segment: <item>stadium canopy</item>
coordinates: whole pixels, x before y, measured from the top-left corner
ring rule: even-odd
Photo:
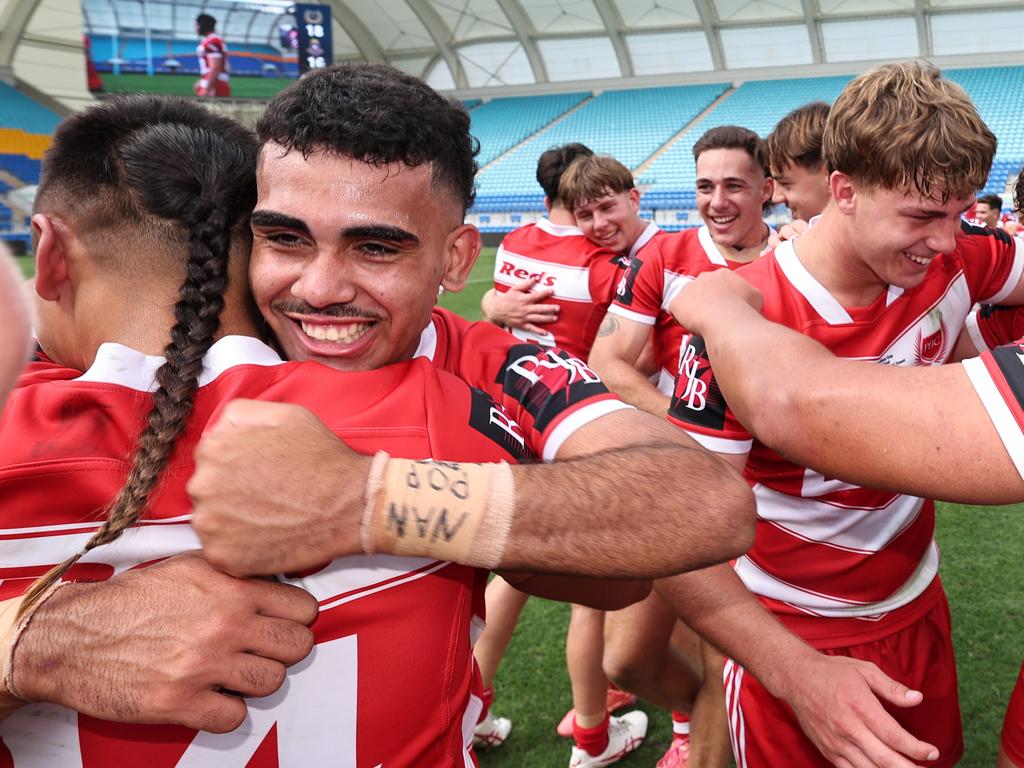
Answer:
[[[734,80],[854,72],[870,62],[924,56],[947,66],[1024,63],[1017,30],[1024,28],[1024,13],[1019,0],[326,0],[333,10],[335,58],[387,62],[424,78],[436,88],[483,96],[492,88],[528,93],[571,89],[578,82],[598,87],[722,80],[723,71]],[[92,35],[147,26],[155,34],[194,39],[194,15],[207,11],[218,18],[227,41],[279,46],[278,27],[287,20],[288,0],[185,0],[83,0],[82,25]],[[78,0],[0,0],[8,20],[0,33],[0,69],[9,66],[20,35],[37,8],[77,5]]]

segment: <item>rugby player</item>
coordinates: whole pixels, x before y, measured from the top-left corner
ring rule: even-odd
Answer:
[[[216,31],[216,19],[209,14],[201,13],[195,18],[195,31],[201,38],[196,50],[201,78],[192,86],[196,96],[230,97],[231,93],[227,46],[224,40]]]
[[[765,140],[765,153],[774,183],[772,202],[785,204],[789,208],[793,219],[806,222],[821,214],[830,199],[828,172],[821,154],[821,144],[830,105],[821,101],[810,103],[794,110],[782,118]]]
[[[251,272],[256,298],[294,357],[315,358],[336,367],[371,367],[397,354],[431,353],[436,365],[449,366],[515,409],[520,401],[504,392],[498,374],[517,342],[489,324],[467,324],[444,311],[423,311],[433,305],[446,260],[466,236],[475,257],[476,231],[460,224],[469,183],[446,199],[439,180],[452,174],[423,172],[406,161],[378,166],[350,155],[355,149],[326,151],[316,146],[364,138],[369,148],[381,141],[381,125],[419,137],[423,128],[441,120],[438,155],[472,168],[468,138],[460,138],[453,153],[449,135],[467,136],[468,118],[456,103],[425,120],[418,110],[438,98],[419,81],[375,65],[344,65],[304,78],[271,102],[264,122],[258,210],[276,214],[253,220],[257,240]],[[895,706],[913,706],[921,697],[880,673],[874,665],[816,654],[761,610],[727,565],[671,579],[665,586],[680,617],[732,656],[742,660],[793,707],[812,740],[837,760],[888,762],[898,768],[911,766],[900,754],[923,760],[934,748],[907,735],[879,705],[878,697]],[[343,445],[303,444],[303,436],[316,434],[297,417],[270,430],[253,428],[221,432],[211,450],[203,453],[191,490],[197,501],[196,515],[206,517],[204,540],[222,564],[237,573],[290,570],[286,558],[263,562],[258,553],[278,540],[320,550],[321,561],[331,556],[317,528],[318,518],[330,526],[334,499],[343,491],[332,474],[317,471],[315,457],[349,457]],[[584,469],[584,478],[562,492],[556,483],[538,496],[547,517],[537,517],[535,539],[525,543],[539,559],[522,561],[524,567],[572,567],[602,575],[624,572],[622,568],[668,566],[671,560],[650,546],[643,554],[632,549],[635,524],[624,529],[619,520],[586,521],[570,531],[559,528],[565,515],[580,520],[579,500],[595,493],[594,483],[602,484],[603,504],[621,506],[620,494],[637,492],[634,465],[616,456],[613,487],[604,488],[603,469]],[[642,415],[628,410],[609,414],[583,427],[554,450],[550,438],[539,446],[561,457],[639,440],[680,441],[681,430],[662,431],[650,421],[617,421]],[[345,329],[346,344],[313,346],[301,324],[287,315],[293,292],[319,312],[312,315],[325,328],[349,317],[355,327]],[[300,150],[283,151],[286,136],[273,126],[295,121],[297,136],[314,135],[308,158]],[[382,275],[365,278],[366,260],[376,254],[384,261],[397,260],[387,283]],[[589,540],[596,524],[605,549],[583,552],[581,536]],[[385,313],[379,299],[398,286],[407,291]],[[259,461],[246,462],[247,442],[260,439]],[[444,280],[446,287],[460,287],[465,264]],[[563,366],[534,346],[530,353],[550,366]],[[403,278],[418,264],[432,277]],[[578,459],[566,465],[568,475],[591,460]],[[529,539],[533,533],[513,524],[512,534]],[[628,559],[650,562],[626,566],[619,561],[629,549]],[[414,298],[422,317],[404,311]],[[382,104],[379,94],[394,92],[393,104]],[[536,442],[529,420],[523,431],[526,438]],[[661,532],[680,523],[677,518],[653,530]],[[415,142],[416,151],[429,150],[431,141]],[[411,105],[418,107],[409,123],[402,123]],[[297,437],[286,443],[275,438],[287,432]],[[346,340],[371,334],[358,346]],[[710,500],[694,498],[686,506],[707,504]],[[664,474],[675,478],[683,462]],[[462,114],[452,125],[445,115]],[[393,335],[411,338],[402,344]]]
[[[749,283],[730,274],[702,275],[673,306],[679,318],[703,337],[718,381],[731,409],[767,444],[789,458],[828,476],[867,486],[907,490],[915,494],[971,504],[1002,504],[1024,501],[1024,436],[1020,427],[1024,420],[1024,372],[1021,368],[1021,341],[985,350],[981,356],[956,365],[927,368],[868,366],[839,358],[815,340],[764,319],[759,311],[763,297]],[[1024,672],[1022,668],[1004,722],[998,768],[1024,767]],[[1017,179],[1015,199],[1019,210],[1024,204],[1024,174]]]
[[[386,470],[382,487],[367,493],[374,515],[364,516],[366,480],[368,459],[345,449],[340,463],[315,462],[315,469],[356,488],[348,524],[319,531],[347,554],[381,553],[316,565],[293,582],[309,592],[255,580],[247,590],[230,587],[228,618],[243,632],[204,628],[182,662],[197,666],[187,686],[167,675],[168,662],[158,663],[152,691],[122,685],[139,679],[137,642],[169,652],[160,619],[143,610],[152,625],[140,624],[130,597],[140,591],[173,612],[193,599],[194,579],[177,591],[164,564],[121,578],[107,621],[124,627],[81,625],[76,599],[87,585],[41,591],[65,571],[72,580],[98,580],[194,547],[184,486],[196,441],[208,424],[207,450],[226,432],[240,432],[256,419],[276,445],[296,446],[275,418],[279,410],[304,427],[300,446],[340,445],[332,430],[363,451],[389,449],[400,455],[510,462],[526,458],[516,423],[488,397],[421,358],[378,371],[337,374],[315,364],[286,364],[254,337],[245,280],[246,224],[255,196],[256,142],[242,127],[185,102],[141,98],[113,101],[64,122],[47,157],[33,221],[38,240],[39,339],[46,356],[24,376],[2,421],[6,531],[22,539],[3,558],[6,595],[16,596],[53,562],[68,558],[25,598],[45,600],[9,634],[3,674],[12,709],[20,699],[64,704],[70,708],[28,707],[9,716],[0,731],[16,765],[194,764],[231,750],[239,759],[273,766],[316,757],[398,765],[464,765],[480,698],[472,695],[471,641],[485,572],[437,559],[467,526],[464,517],[430,525],[429,538],[380,517],[388,499],[424,509],[435,483],[463,502],[487,491],[468,464],[398,462],[378,453],[372,465]],[[527,494],[533,482],[515,472],[485,511],[493,528],[471,544],[467,557],[503,557],[494,547],[516,484]],[[283,667],[304,657],[316,641],[316,658],[291,674],[289,691],[248,709],[249,727],[221,739],[192,729],[231,730],[247,716],[246,703],[221,689],[254,696],[270,695],[283,683]],[[605,600],[562,579],[508,574],[524,588],[548,584],[603,606]],[[217,408],[235,396],[299,402],[323,416],[327,429],[307,412],[277,403],[233,403],[216,419]],[[643,583],[625,581],[601,587],[613,603],[645,593]],[[84,662],[67,643],[95,650],[101,636],[109,648]],[[131,471],[122,462],[145,419]],[[106,524],[95,518],[111,494],[118,494]],[[111,719],[191,726],[114,726]],[[391,711],[394,698],[416,692],[401,713]],[[545,413],[542,389],[522,390]],[[709,547],[719,548],[729,533],[709,531]],[[123,539],[151,499],[145,522]],[[312,620],[321,604],[312,639],[302,625]],[[528,501],[515,510],[530,525]],[[558,467],[521,467],[546,474]],[[745,495],[734,487],[739,513]]]
[[[877,68],[851,81],[831,109],[823,144],[833,198],[818,223],[799,239],[782,244],[768,257],[737,272],[765,294],[765,316],[815,338],[842,356],[900,366],[928,366],[946,363],[972,304],[978,301],[1022,302],[1024,259],[1009,237],[963,225],[960,218],[987,177],[996,143],[964,92],[927,65],[908,63]],[[670,415],[700,441],[744,467],[758,500],[759,529],[754,548],[735,566],[746,584],[791,629],[823,652],[873,660],[886,672],[923,691],[924,704],[897,714],[909,732],[939,747],[938,765],[955,765],[963,748],[948,608],[937,572],[933,503],[906,493],[917,489],[898,485],[896,492],[845,482],[774,454],[723,402],[699,337],[684,351]],[[792,715],[741,666],[729,664],[726,683],[735,691],[729,702],[737,757],[752,766],[794,761],[806,766],[828,763],[801,733]],[[845,454],[856,453],[842,434]]]
[[[504,323],[516,338],[559,347],[585,360],[629,257],[596,245],[577,227],[573,213],[560,202],[559,183],[563,174],[576,157],[594,155],[584,144],[569,144],[542,152],[537,164],[537,180],[544,191],[548,216],[535,224],[524,225],[506,236],[497,252],[494,271],[495,288],[485,294],[481,303],[484,315],[493,322]],[[573,604],[566,642],[566,660],[573,692],[573,707],[556,727],[558,734],[575,740],[580,765],[585,765],[596,756],[604,765],[638,747],[646,731],[646,717],[641,711],[610,718],[605,715],[636,701],[636,697],[610,685],[603,671],[604,623],[603,612]],[[487,585],[488,626],[474,650],[484,682],[485,704],[493,701],[493,682],[527,596],[499,578]],[[507,718],[495,718],[488,708],[485,718],[476,728],[477,743],[493,747],[506,739],[512,725]],[[603,160],[615,164],[631,180],[628,170],[608,157]]]
[[[737,126],[722,126],[707,131],[694,146],[697,174],[697,206],[706,225],[676,234],[659,233],[633,257],[591,352],[591,363],[624,399],[652,413],[664,415],[669,405],[669,394],[679,363],[685,333],[667,311],[668,302],[696,273],[725,266],[735,268],[757,257],[767,245],[772,230],[761,220],[762,209],[772,195],[772,183],[764,156],[764,142],[753,132]],[[673,710],[674,740],[658,768],[684,767],[691,754],[694,765],[726,765],[731,758],[720,670],[724,662],[720,655],[698,643],[656,593],[641,604],[609,618],[607,662],[617,682],[646,699]],[[651,338],[659,369],[657,387],[636,366],[640,353]],[[705,670],[696,680],[684,656],[695,656]],[[684,714],[692,702],[694,735],[691,743],[689,718]]]

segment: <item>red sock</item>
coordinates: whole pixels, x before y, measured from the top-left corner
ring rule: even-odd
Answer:
[[[490,708],[494,700],[494,689],[492,685],[482,689],[481,697],[483,703],[483,707],[477,722],[482,722],[487,717]]]
[[[690,734],[690,719],[688,714],[678,711],[672,711],[672,718],[673,736],[676,738]]]
[[[604,718],[597,726],[584,728],[579,725],[575,718],[573,722],[573,735],[577,747],[584,750],[593,757],[599,755],[607,748],[609,741],[609,716],[606,712]]]

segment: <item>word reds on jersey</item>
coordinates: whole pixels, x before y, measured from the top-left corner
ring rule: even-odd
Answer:
[[[493,276],[496,291],[503,292],[526,279],[535,279],[537,289],[550,289],[554,293],[546,302],[556,304],[560,309],[557,321],[545,324],[548,335],[541,336],[519,328],[512,328],[511,333],[521,339],[549,346],[558,346],[579,357],[587,356],[629,257],[615,253],[592,242],[576,227],[555,224],[546,218],[518,228],[504,238],[497,252]]]

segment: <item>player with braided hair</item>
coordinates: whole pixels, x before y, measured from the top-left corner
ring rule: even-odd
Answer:
[[[464,765],[475,720],[471,647],[484,572],[456,562],[501,562],[516,482],[530,488],[530,474],[514,476],[507,465],[427,464],[353,454],[344,463],[328,456],[317,468],[337,478],[356,477],[355,512],[341,533],[328,526],[321,533],[334,547],[344,535],[352,545],[342,553],[383,553],[374,557],[338,558],[292,580],[322,603],[314,629],[318,655],[291,675],[289,689],[249,712],[249,726],[227,739],[158,724],[170,721],[224,732],[246,716],[246,703],[224,691],[264,697],[282,685],[285,665],[298,661],[310,648],[303,624],[313,618],[308,597],[281,585],[240,582],[264,592],[244,600],[258,610],[243,623],[244,635],[233,647],[192,647],[184,659],[206,672],[186,687],[151,674],[151,691],[128,690],[124,698],[88,689],[126,638],[78,619],[73,604],[90,586],[72,582],[110,577],[127,597],[151,577],[166,591],[150,591],[172,617],[198,597],[167,579],[168,563],[135,569],[195,546],[184,487],[203,427],[215,436],[245,423],[250,403],[222,404],[237,397],[294,402],[316,411],[324,423],[306,446],[341,435],[355,450],[493,462],[528,458],[518,427],[493,400],[423,360],[340,377],[315,364],[285,363],[253,336],[243,269],[245,213],[252,204],[252,141],[239,126],[182,102],[140,97],[107,103],[68,120],[56,134],[37,201],[39,338],[45,356],[23,376],[0,426],[0,492],[5,500],[0,527],[20,543],[0,550],[0,574],[10,595],[17,595],[56,560],[65,574],[57,590],[38,584],[38,599],[13,626],[1,669],[9,698],[53,702],[76,710],[27,707],[7,717],[0,734],[16,766],[204,763],[229,750],[240,759],[275,765],[346,755],[353,764]],[[722,493],[737,492],[721,521],[725,536],[709,532],[707,546],[690,546],[687,565],[706,565],[746,546],[741,517],[750,511],[740,483],[723,471]],[[401,522],[406,509],[427,509],[429,488],[447,492],[453,518],[442,514],[423,542]],[[111,614],[151,644],[165,644],[159,613],[107,602]],[[111,677],[138,680],[161,656],[123,649]],[[622,582],[593,602],[610,608],[647,593],[647,582]],[[412,690],[422,693],[397,717],[391,704]],[[70,627],[82,630],[75,640],[92,654],[59,643]],[[143,433],[126,484],[123,461]],[[518,515],[543,514],[542,505],[522,504]],[[96,514],[116,494],[110,520]],[[263,738],[275,728],[277,758]],[[115,728],[108,719],[154,724]],[[190,693],[193,700],[170,707],[165,701]],[[551,480],[554,468],[528,467]],[[11,627],[16,598],[4,614]],[[722,470],[713,459],[701,473]],[[363,494],[369,472],[377,484]],[[483,531],[467,541],[460,531]]]

